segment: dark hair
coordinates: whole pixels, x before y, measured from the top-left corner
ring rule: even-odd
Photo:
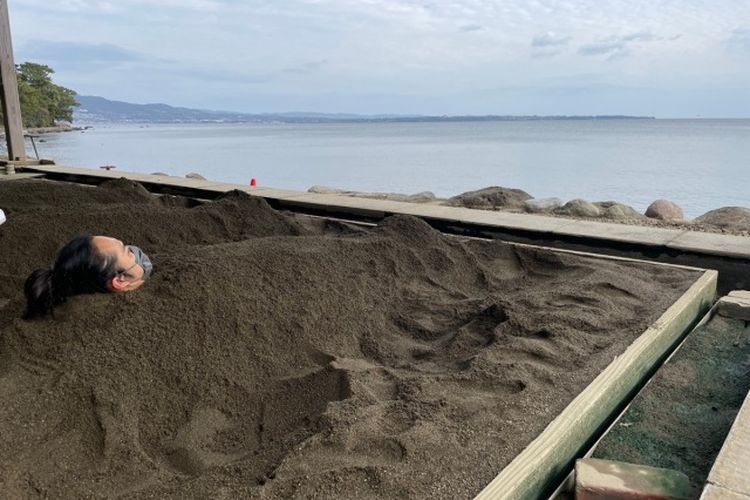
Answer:
[[[26,280],[24,288],[27,304],[24,318],[28,319],[52,313],[55,306],[62,304],[69,296],[86,293],[105,292],[109,291],[107,285],[111,278],[116,275],[115,259],[98,252],[92,247],[92,235],[81,235],[74,238],[59,251],[56,260],[52,269],[36,269]]]

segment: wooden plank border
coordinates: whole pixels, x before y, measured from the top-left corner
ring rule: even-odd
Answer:
[[[476,500],[512,499],[516,500],[541,498],[551,493],[568,472],[576,458],[586,452],[644,383],[705,312],[711,308],[716,292],[718,272],[707,269],[697,281],[618,357],[606,368],[548,425],[546,429],[507,466],[477,495]]]
[[[707,491],[712,486],[726,489],[745,496],[750,497],[750,478],[747,471],[750,466],[750,393],[748,393],[741,406],[710,471],[701,499],[709,498]]]

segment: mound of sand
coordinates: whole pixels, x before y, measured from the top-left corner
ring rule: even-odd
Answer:
[[[79,497],[180,498],[401,497],[470,498],[477,493],[554,418],[557,413],[691,284],[696,273],[565,255],[483,241],[462,241],[439,234],[417,218],[392,217],[370,231],[318,220],[309,224],[272,210],[265,202],[235,191],[215,202],[191,208],[148,201],[125,201],[115,192],[36,181],[3,182],[0,205],[14,207],[15,214],[0,230],[0,299],[9,300],[0,317],[0,487],[8,497]],[[88,295],[71,298],[52,318],[24,322],[20,285],[31,269],[50,262],[56,248],[72,235],[83,231],[110,234],[141,245],[155,263],[155,274],[143,289],[122,295]],[[44,205],[45,198],[69,202]]]

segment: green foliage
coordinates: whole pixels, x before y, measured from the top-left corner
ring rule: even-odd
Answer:
[[[54,84],[50,75],[55,72],[49,66],[28,62],[16,66],[19,97],[24,127],[50,127],[61,121],[71,122],[73,107],[78,104],[75,99],[76,94],[73,90]]]

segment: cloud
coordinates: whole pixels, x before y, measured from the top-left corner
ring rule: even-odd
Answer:
[[[568,36],[558,36],[551,32],[540,35],[534,36],[531,43],[532,47],[536,48],[557,47],[566,45],[571,41],[572,37]]]
[[[441,112],[445,95],[470,95],[477,81],[526,87],[566,78],[573,84],[592,81],[583,75],[597,73],[597,81],[669,87],[684,87],[735,82],[750,88],[750,65],[734,64],[750,53],[750,4],[734,0],[648,1],[625,2],[588,0],[197,0],[8,0],[18,62],[31,59],[52,66],[60,83],[86,93],[146,101],[183,102],[194,107],[215,108],[215,98],[227,109],[244,106],[246,101],[272,108],[255,96],[277,94],[276,105],[286,108],[284,97],[298,96],[300,105],[319,94],[334,96],[357,89],[368,95],[434,96],[434,112]],[[376,111],[385,102],[374,98],[351,104]],[[463,101],[456,99],[450,106],[459,112]],[[339,102],[333,97],[325,102],[335,110]],[[670,42],[676,33],[686,33],[678,42]],[[626,57],[620,65],[602,63]],[[397,104],[407,106],[407,98]]]
[[[244,84],[249,85],[267,83],[275,79],[273,75],[269,74],[259,74],[247,72],[241,72],[233,71],[222,68],[208,68],[180,65],[175,63],[166,66],[160,65],[152,68],[153,74],[162,73],[169,77],[183,77],[192,80],[196,80],[205,83],[225,83]]]
[[[546,50],[534,49],[531,54],[532,59],[539,59],[550,58],[562,54],[563,51],[558,49],[544,49]]]
[[[646,31],[642,31],[620,37],[619,41],[620,40],[625,43],[636,41],[641,41],[645,42],[657,40],[663,40],[663,37],[656,37],[653,33]]]
[[[18,0],[17,7],[39,11],[40,9],[51,10],[62,13],[85,14],[114,14],[142,8],[157,9],[176,9],[188,11],[211,12],[218,10],[221,6],[222,2],[218,0],[119,0],[57,0],[53,2],[46,0]]]
[[[613,36],[605,38],[597,42],[584,45],[580,47],[578,53],[585,56],[607,56],[607,60],[613,60],[623,58],[630,54],[632,45],[636,43],[644,43],[662,41],[672,41],[680,38],[680,35],[669,37],[658,36],[649,31],[641,31],[621,36]]]
[[[70,42],[39,40],[30,40],[20,45],[17,51],[22,58],[61,63],[92,64],[105,64],[140,61],[147,59],[144,55],[117,45],[103,43],[99,44],[94,44],[82,42]]]
[[[553,32],[548,32],[543,34],[534,36],[531,41],[531,45],[532,49],[531,54],[531,59],[537,59],[550,58],[561,54],[564,48],[569,44],[573,37],[557,35]]]
[[[312,73],[329,63],[325,58],[321,60],[309,61],[302,64],[298,66],[290,67],[285,68],[281,70],[282,73],[297,74],[303,75]]]
[[[731,52],[750,53],[750,29],[737,29],[732,32],[726,40],[725,45]]]
[[[627,54],[626,43],[620,40],[614,40],[612,41],[607,41],[590,44],[582,46],[579,50],[579,54],[586,56],[607,55],[611,56],[617,54]]]

